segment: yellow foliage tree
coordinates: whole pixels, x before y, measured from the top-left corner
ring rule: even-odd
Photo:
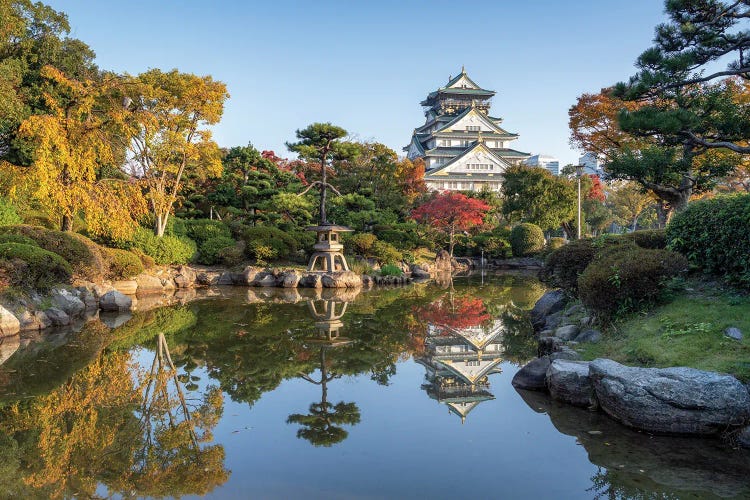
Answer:
[[[224,83],[215,81],[209,76],[202,77],[173,70],[169,72],[154,69],[135,77],[129,96],[126,101],[130,114],[128,119],[131,174],[143,180],[150,210],[154,218],[154,231],[157,236],[162,236],[175,203],[178,199],[183,178],[188,175],[199,180],[206,177],[219,177],[222,172],[220,149],[212,139],[211,132],[205,127],[217,123],[221,117],[225,100],[229,97]]]
[[[118,98],[118,88],[122,82],[116,76],[106,76],[100,81],[79,81],[66,77],[61,71],[47,65],[41,72],[55,90],[44,95],[51,113],[31,116],[20,125],[19,134],[32,140],[35,146],[32,165],[25,169],[4,168],[15,171],[13,177],[17,179],[13,191],[16,195],[23,194],[37,200],[48,212],[61,217],[61,230],[71,231],[74,214],[84,214],[89,233],[120,239],[127,237],[137,225],[137,218],[146,213],[146,206],[137,183],[123,178],[108,178],[102,175],[103,168],[117,166],[118,150],[115,126],[124,112]]]

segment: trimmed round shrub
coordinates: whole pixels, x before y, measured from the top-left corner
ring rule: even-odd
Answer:
[[[393,264],[403,260],[403,255],[399,250],[389,243],[381,241],[377,241],[373,244],[372,251],[372,257],[376,259],[379,264]]]
[[[231,237],[225,236],[218,236],[207,239],[199,245],[197,262],[208,265],[216,264],[222,262],[221,252],[226,248],[235,247],[236,243]]]
[[[345,247],[348,253],[359,255],[365,257],[370,257],[372,253],[372,249],[375,243],[378,239],[374,234],[368,233],[357,233],[346,238],[344,242]]]
[[[199,247],[208,240],[220,237],[231,238],[231,233],[230,228],[220,221],[209,219],[194,219],[190,220],[179,221],[184,225],[184,235],[194,240]],[[176,236],[182,236],[179,234],[175,233]]]
[[[265,247],[271,250],[271,254],[264,252],[263,260],[278,258],[279,259],[287,259],[295,257],[298,247],[296,239],[289,234],[274,227],[268,226],[256,226],[245,229],[242,234],[242,240],[244,241],[247,255],[254,258],[258,258],[254,249],[257,248]]]
[[[560,237],[551,237],[547,243],[547,248],[550,250],[555,250],[562,247],[567,243],[565,239]]]
[[[30,245],[34,246],[38,246],[36,242],[32,239],[28,237],[18,234],[0,234],[0,244],[7,243],[18,243]]]
[[[688,263],[685,257],[676,252],[662,249],[646,249],[634,246],[625,246],[618,248],[611,248],[590,263],[578,279],[578,293],[583,304],[605,320],[629,312],[639,310],[658,301],[662,296],[668,281],[687,270]]]
[[[666,233],[666,229],[651,229],[649,230],[639,230],[620,236],[623,238],[634,242],[639,247],[650,249],[665,249],[667,246]]]
[[[480,255],[483,249],[485,258],[507,258],[511,256],[511,247],[507,238],[500,232],[495,231],[491,232],[480,233],[472,237],[474,247],[472,253],[474,255]]]
[[[8,280],[10,285],[30,290],[45,290],[56,284],[70,282],[73,271],[69,263],[60,256],[37,246],[18,243],[5,243],[0,245],[0,266],[1,274]]]
[[[0,226],[13,225],[21,224],[22,220],[11,203],[0,196]]]
[[[238,265],[244,261],[245,257],[244,250],[241,244],[235,244],[235,245],[228,247],[222,248],[218,253],[218,258],[220,262],[227,266],[234,266]]]
[[[71,265],[75,275],[93,281],[101,278],[106,272],[106,264],[100,248],[97,244],[85,236],[75,233],[58,231],[36,226],[17,225],[0,227],[0,234],[13,234],[25,236],[35,241],[38,246],[48,251],[55,253],[60,256]]]
[[[667,228],[666,233],[669,248],[685,255],[691,264],[707,272],[724,277],[731,282],[750,289],[750,195],[733,195],[691,202],[686,209],[674,215]]]
[[[136,248],[152,258],[156,264],[162,265],[173,264],[185,264],[191,261],[197,251],[197,247],[194,241],[186,237],[167,236],[157,237],[151,230],[144,228],[138,228],[134,233],[132,240],[126,243],[127,249]]]
[[[102,247],[102,250],[106,258],[108,270],[107,274],[107,278],[112,279],[123,279],[130,278],[144,272],[144,266],[140,258],[134,253],[126,250]]]
[[[518,257],[524,257],[540,253],[544,248],[545,244],[545,240],[543,232],[540,227],[534,224],[526,223],[522,223],[512,229],[509,238],[513,256]]]

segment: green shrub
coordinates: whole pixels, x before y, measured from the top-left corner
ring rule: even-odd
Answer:
[[[11,203],[0,196],[0,226],[15,225],[21,224],[22,220]]]
[[[264,246],[272,250],[272,254],[264,257],[264,259],[289,259],[295,257],[298,249],[298,244],[294,237],[289,234],[274,227],[268,226],[256,226],[245,229],[242,234],[242,240],[244,241],[247,255],[254,258],[258,259],[256,249],[259,245]]]
[[[674,215],[667,228],[666,234],[669,248],[685,255],[691,264],[707,272],[724,277],[733,283],[750,288],[750,195],[735,195],[733,196],[721,196],[711,199],[697,201],[689,204],[685,210]]]
[[[186,236],[194,240],[199,247],[208,240],[219,237],[230,238],[232,235],[229,227],[220,221],[208,219],[196,219],[192,220],[185,220],[181,222],[185,225]]]
[[[18,243],[35,246],[39,246],[34,239],[18,234],[0,234],[0,244],[7,243]]]
[[[86,279],[94,281],[101,278],[106,273],[106,264],[100,248],[95,242],[77,233],[57,231],[37,226],[18,225],[0,227],[0,234],[13,234],[25,236],[35,241],[38,246],[50,252],[56,253],[72,266],[74,274]]]
[[[666,234],[666,229],[651,229],[649,230],[639,230],[620,236],[623,238],[634,242],[639,247],[650,249],[664,249],[667,247]]]
[[[401,276],[403,273],[401,268],[395,265],[391,264],[386,264],[381,267],[380,272],[380,276]]]
[[[244,250],[242,246],[235,243],[233,246],[222,248],[218,253],[218,258],[221,263],[227,266],[234,266],[238,265],[244,261],[245,255]]]
[[[146,254],[139,248],[133,247],[129,251],[138,257],[143,265],[144,269],[149,269],[153,268],[156,264],[154,259],[150,256]]]
[[[472,237],[473,247],[472,255],[480,255],[483,249],[485,258],[507,258],[511,256],[511,247],[508,238],[510,232],[496,229],[491,232],[480,233]]]
[[[604,319],[610,319],[615,316],[628,312],[639,310],[658,301],[662,296],[668,281],[686,270],[689,262],[681,255],[668,250],[658,249],[648,249],[632,246],[625,246],[618,248],[611,248],[591,262],[578,279],[578,290],[580,299],[584,305]]]
[[[144,271],[144,266],[139,256],[132,252],[126,250],[102,247],[102,250],[106,259],[108,269],[107,278],[112,279],[126,279],[138,275]]]
[[[234,247],[236,244],[232,238],[227,236],[215,236],[204,241],[199,245],[198,262],[202,264],[211,265],[216,264],[221,262],[221,251],[227,248]]]
[[[4,277],[8,280],[10,285],[30,290],[46,290],[56,283],[69,283],[73,272],[71,265],[58,255],[34,245],[30,245],[19,243],[5,243],[0,245],[0,268]]]
[[[560,237],[551,237],[547,243],[547,248],[550,250],[555,250],[562,247],[567,243],[565,239]]]
[[[351,253],[365,257],[372,257],[372,250],[375,243],[378,239],[374,234],[368,233],[356,233],[346,238],[344,242],[345,247],[348,253]]]
[[[434,242],[426,240],[419,235],[417,231],[417,224],[413,223],[399,223],[401,224],[378,225],[374,226],[373,231],[379,240],[389,243],[399,250],[412,250],[421,246],[432,246]]]
[[[373,244],[372,251],[372,257],[376,259],[379,264],[392,264],[403,260],[403,256],[401,252],[392,245],[386,242],[381,241],[377,241]]]
[[[539,226],[528,223],[522,223],[512,229],[510,235],[510,243],[513,256],[518,257],[530,256],[541,252],[544,248],[545,244],[545,240],[543,232]]]
[[[151,230],[141,227],[136,230],[131,240],[123,244],[128,249],[138,249],[153,259],[155,263],[160,265],[173,264],[185,264],[191,261],[197,251],[197,247],[194,241],[186,237],[168,236],[157,237]]]
[[[265,265],[271,260],[277,258],[276,250],[270,246],[258,240],[254,240],[247,245],[245,252],[248,256],[255,259],[258,264]]]

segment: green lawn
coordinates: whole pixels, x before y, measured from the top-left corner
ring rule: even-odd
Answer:
[[[583,344],[577,347],[586,360],[604,357],[631,365],[660,367],[677,366],[688,366],[700,369],[731,373],[744,382],[750,381],[750,297],[726,289],[715,283],[693,281],[670,302],[644,314],[624,320],[610,327],[605,331],[603,340],[596,344]],[[734,326],[740,329],[745,337],[740,342],[724,337],[724,329]]]

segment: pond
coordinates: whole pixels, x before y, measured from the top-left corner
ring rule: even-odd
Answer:
[[[75,331],[53,332],[0,345],[0,494],[0,498],[101,497],[330,498],[604,498],[746,498],[750,497],[750,455],[716,441],[652,436],[627,429],[600,414],[557,404],[541,393],[517,391],[509,383],[519,366],[536,354],[527,312],[545,289],[534,278],[520,274],[477,275],[405,287],[357,292],[225,288],[188,303],[135,314],[90,321]]]

